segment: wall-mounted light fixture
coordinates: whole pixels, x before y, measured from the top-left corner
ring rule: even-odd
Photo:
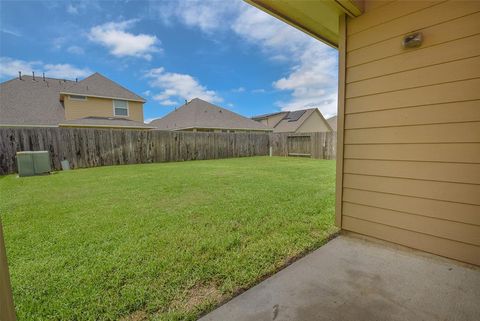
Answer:
[[[416,32],[407,35],[403,38],[402,43],[403,48],[413,48],[421,46],[421,45],[423,41],[423,34],[420,32]]]

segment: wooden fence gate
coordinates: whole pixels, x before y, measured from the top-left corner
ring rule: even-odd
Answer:
[[[311,139],[310,135],[305,135],[303,136],[288,136],[287,139],[287,148],[288,156],[296,156],[311,157]]]

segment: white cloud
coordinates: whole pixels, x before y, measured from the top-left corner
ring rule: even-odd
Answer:
[[[190,100],[197,97],[204,100],[214,103],[224,101],[215,91],[207,89],[207,88],[199,83],[192,75],[168,72],[163,67],[152,69],[147,73],[146,77],[150,79],[150,87],[163,90],[158,94],[154,95],[152,99],[159,101],[161,105],[169,106],[173,106],[184,102],[185,99]]]
[[[21,37],[22,35],[21,33],[15,30],[11,29],[1,28],[3,29],[0,29],[1,32],[7,34],[12,35],[17,37]]]
[[[245,88],[243,87],[240,87],[232,89],[232,92],[236,93],[240,93],[245,92]]]
[[[84,49],[78,46],[74,45],[71,46],[67,48],[67,52],[74,54],[84,54]]]
[[[93,0],[76,0],[78,1],[73,1],[68,3],[66,7],[66,10],[68,14],[74,15],[83,14],[87,12],[91,12],[93,10],[100,10],[101,8],[99,1]]]
[[[160,117],[156,117],[152,118],[148,118],[143,121],[147,124],[148,124],[152,121],[159,118]]]
[[[234,33],[248,43],[260,49],[270,61],[291,65],[290,72],[273,83],[275,89],[291,93],[291,98],[277,103],[282,110],[292,110],[313,107],[317,107],[326,115],[336,114],[337,72],[337,59],[336,50],[331,48],[260,10],[242,2],[232,1],[203,1],[181,0],[177,2],[160,2],[160,5],[155,5],[157,14],[167,23],[172,19],[176,19],[188,26],[197,27],[208,35],[230,28]],[[260,93],[265,91],[255,90],[251,93]]]
[[[155,35],[139,34],[135,34],[127,32],[136,22],[136,20],[128,20],[120,22],[110,22],[90,28],[89,39],[94,42],[102,45],[108,48],[111,54],[120,57],[130,56],[143,58],[149,60],[152,58],[151,54],[160,51],[159,44],[160,42]]]
[[[275,60],[282,60],[295,58],[289,54],[299,52],[305,45],[311,41],[310,37],[306,35],[294,28],[278,20],[258,9],[249,6],[240,11],[238,15],[234,20],[232,24],[232,30],[246,41],[256,45]]]
[[[291,92],[291,99],[287,101],[283,101],[278,103],[283,110],[292,110],[315,107],[319,108],[325,116],[330,116],[336,114],[337,110],[337,55],[335,51],[327,47],[313,43],[306,46],[304,52],[299,56],[297,64],[293,66],[290,73],[286,76],[279,79],[273,83],[274,88]]]
[[[14,77],[18,76],[18,72],[20,71],[24,74],[31,74],[32,71],[36,70],[36,66],[37,67],[41,65],[41,61],[29,61],[29,62],[21,60],[11,58],[7,57],[0,57],[0,77]]]
[[[92,71],[87,68],[82,69],[73,66],[69,64],[44,64],[43,70],[47,77],[72,79],[77,78],[82,78],[92,74]]]
[[[209,33],[216,31],[221,28],[228,28],[228,22],[224,18],[225,16],[233,14],[239,6],[239,1],[215,1],[193,0],[185,0],[181,1],[150,1],[150,10],[166,24],[171,24],[172,20],[175,19],[190,27],[196,27],[204,32]]]
[[[40,61],[26,61],[5,57],[0,57],[0,78],[9,77],[17,77],[20,70],[23,75],[31,75],[34,70],[39,76],[43,71],[47,77],[66,79],[72,79],[84,77],[89,75],[92,73],[90,69],[86,68],[78,68],[69,64],[45,64]]]
[[[78,7],[77,7],[70,3],[71,4],[68,4],[66,11],[70,14],[78,14],[79,10],[78,12]]]
[[[291,96],[289,100],[277,102],[282,110],[295,110],[316,107],[320,109],[323,114],[327,116],[336,114],[337,108],[337,55],[336,50],[329,47],[288,25],[255,8],[250,8],[243,11],[233,23],[233,30],[248,42],[252,43],[259,47],[271,60],[283,62],[290,62],[292,66],[289,73],[273,83],[273,87],[278,90],[291,92]]]

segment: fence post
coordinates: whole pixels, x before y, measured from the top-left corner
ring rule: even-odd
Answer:
[[[3,227],[0,218],[0,321],[15,321],[16,317],[15,313],[12,293],[9,274],[5,247],[3,235]]]

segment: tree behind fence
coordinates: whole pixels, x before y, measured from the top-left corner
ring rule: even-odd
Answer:
[[[0,175],[16,173],[16,152],[46,150],[50,153],[52,169],[61,170],[61,161],[65,159],[69,161],[72,168],[81,168],[111,165],[213,159],[268,155],[271,147],[274,156],[288,156],[293,148],[311,151],[311,157],[330,159],[335,158],[334,134],[330,133],[301,134],[309,136],[310,140],[302,139],[298,142],[292,141],[292,134],[244,133],[176,132],[114,129],[74,128],[25,128],[0,128]],[[308,147],[298,145],[307,143]]]

